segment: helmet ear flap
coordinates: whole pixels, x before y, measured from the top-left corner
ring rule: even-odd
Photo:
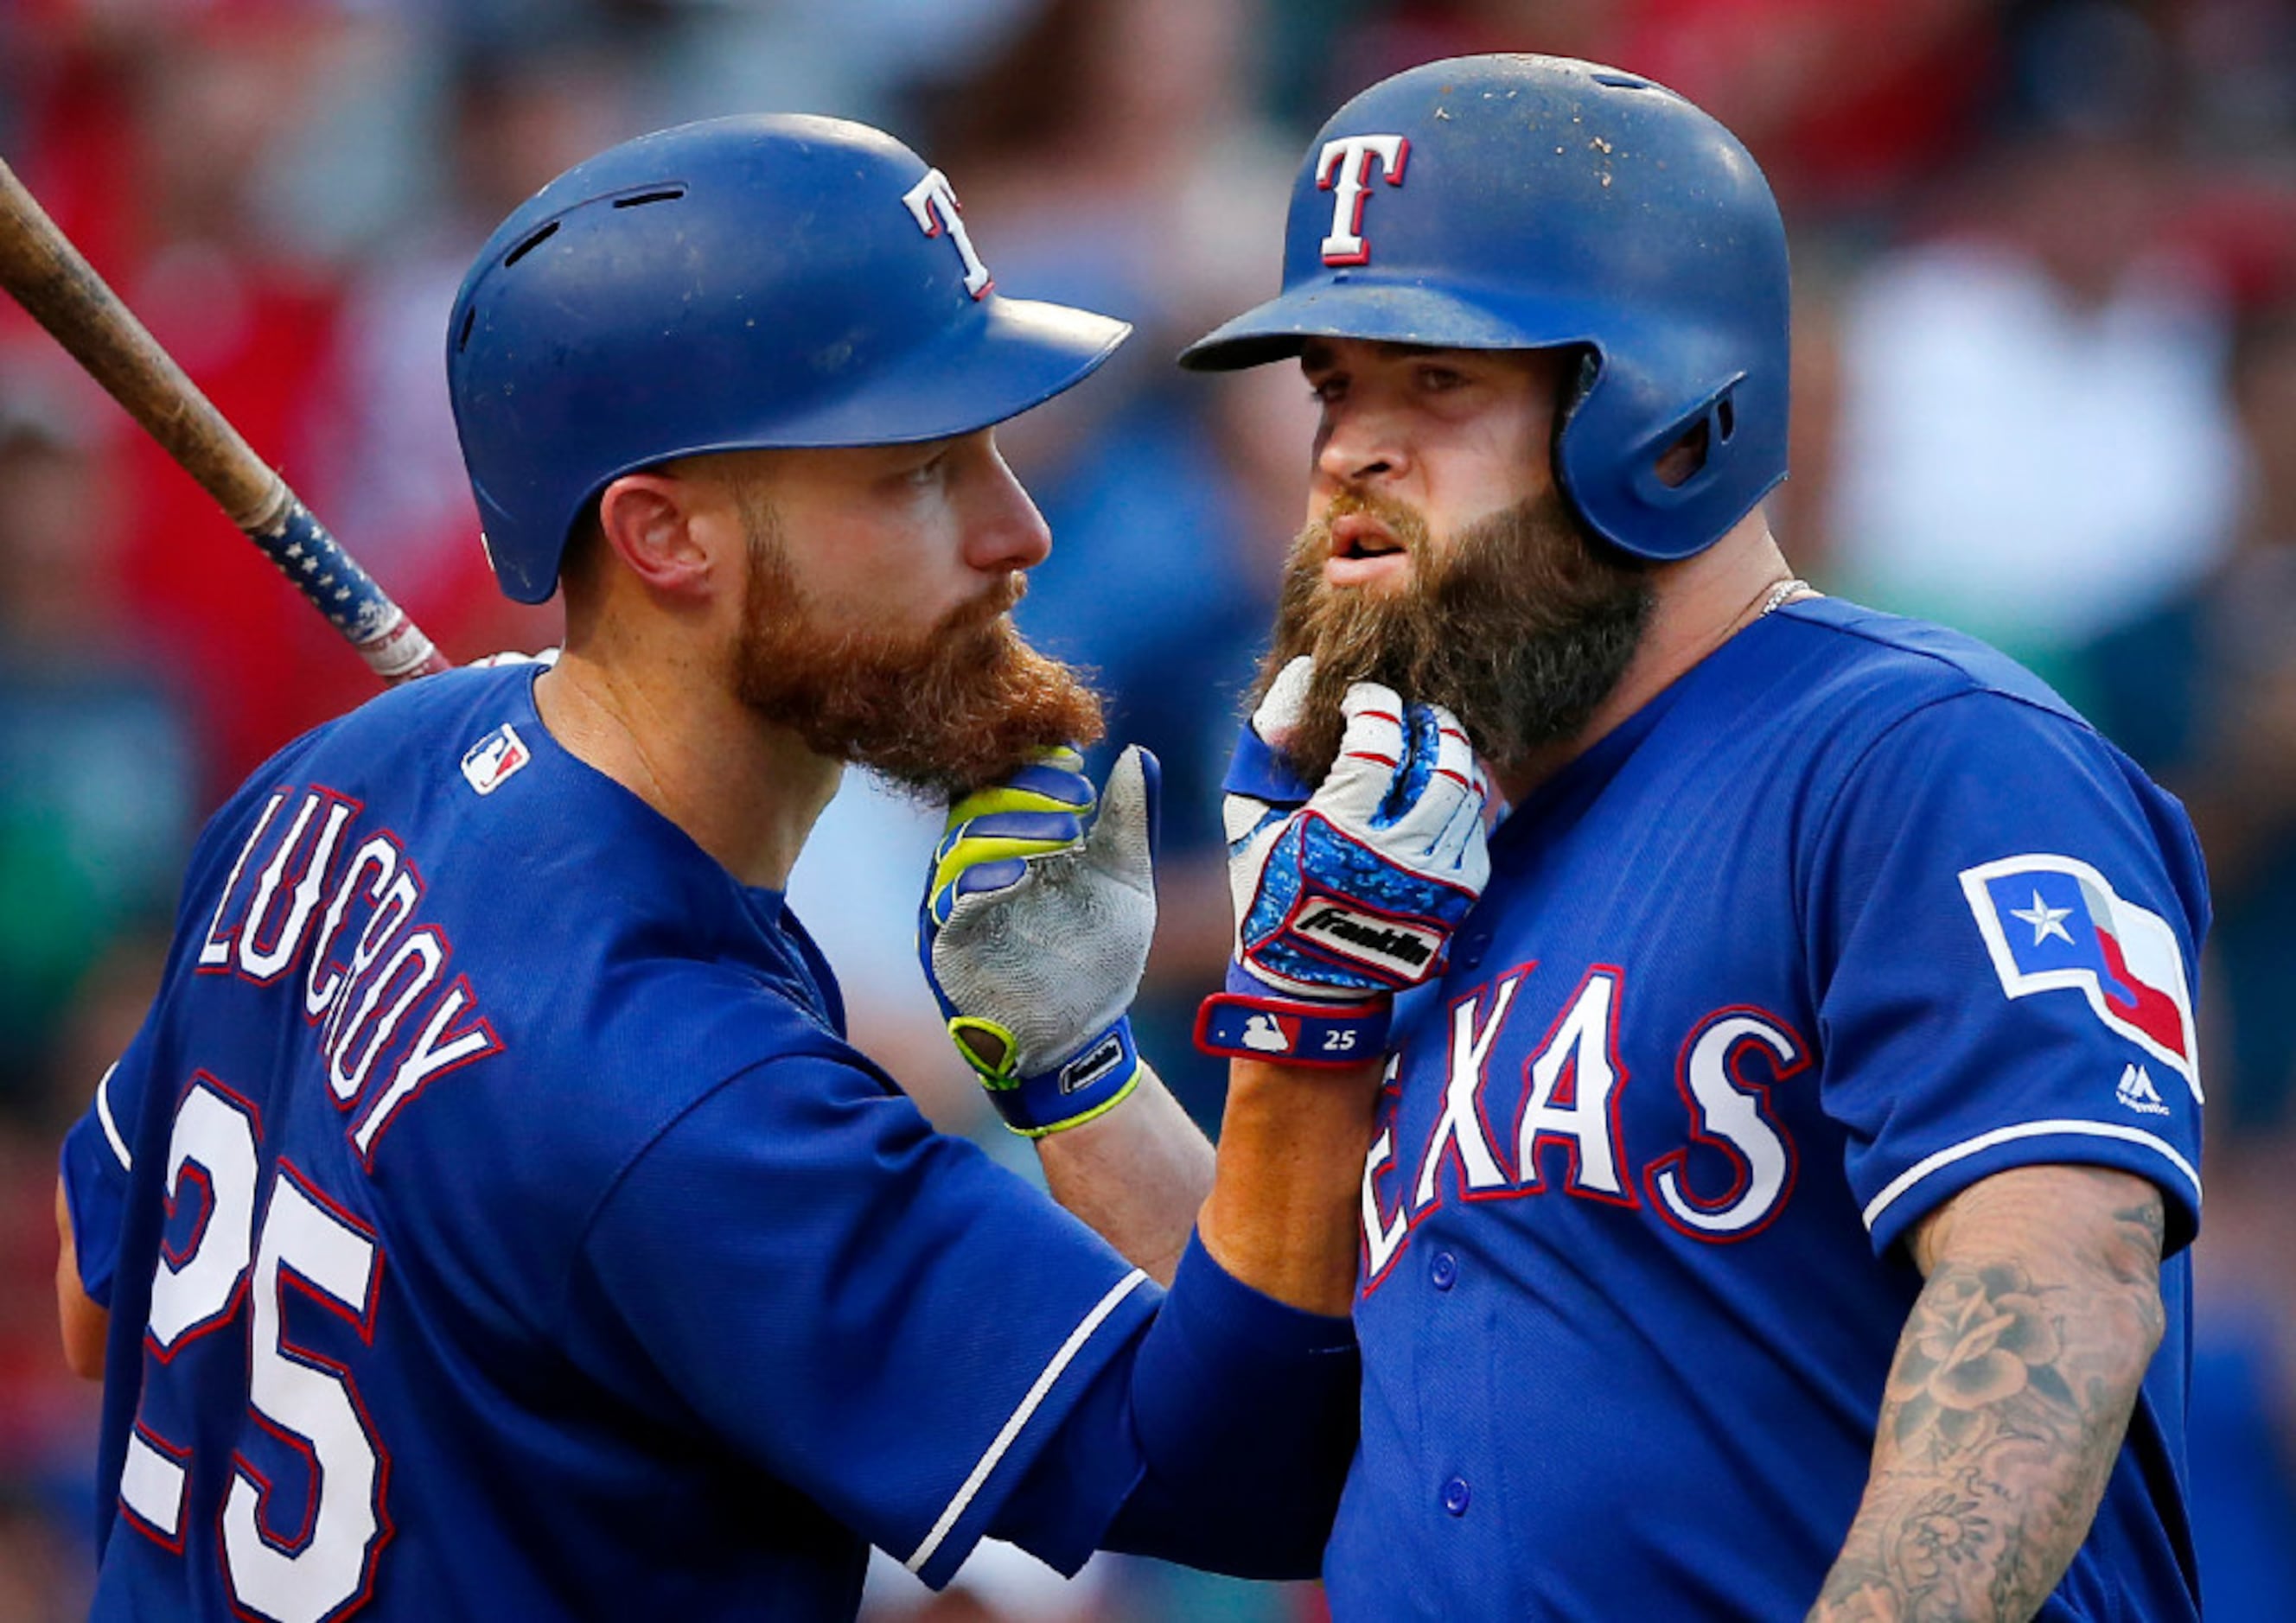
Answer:
[[[1737,415],[1734,395],[1746,375],[1741,371],[1665,427],[1636,443],[1615,472],[1623,473],[1627,487],[1642,504],[1660,513],[1699,500],[1727,463],[1726,447],[1735,435]],[[1592,395],[1603,371],[1603,357],[1595,345],[1580,346],[1556,414],[1552,449],[1556,469],[1565,469],[1565,437],[1578,412]],[[1660,556],[1613,539],[1628,555],[1648,559]]]
[[[1741,365],[1697,378],[1686,368],[1653,377],[1642,357],[1669,351],[1646,342],[1642,351],[1603,355],[1590,383],[1585,365],[1556,436],[1553,460],[1559,483],[1589,528],[1630,554],[1662,563],[1687,557],[1710,545],[1784,475],[1783,391]]]
[[[1737,373],[1701,404],[1637,448],[1631,478],[1635,494],[1652,508],[1664,510],[1698,498],[1721,471],[1727,460],[1726,447],[1735,434],[1736,413],[1732,397],[1745,375]]]

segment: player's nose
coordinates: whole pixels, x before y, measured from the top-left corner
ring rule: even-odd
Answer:
[[[1315,465],[1317,477],[1333,487],[1356,487],[1403,473],[1408,466],[1408,454],[1395,414],[1372,406],[1344,402],[1328,409],[1316,444]]]
[[[991,571],[1032,569],[1047,558],[1051,550],[1050,530],[1036,504],[992,444],[985,446],[986,464],[978,486],[979,496],[975,510],[968,515],[967,561],[974,569]]]

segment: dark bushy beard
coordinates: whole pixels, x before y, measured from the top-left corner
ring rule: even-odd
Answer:
[[[739,697],[758,715],[793,732],[819,755],[865,767],[928,798],[953,799],[1009,775],[1042,750],[1064,743],[1090,744],[1103,733],[1100,701],[1072,668],[1029,647],[1008,617],[1025,592],[1025,578],[1015,570],[997,592],[956,609],[924,633],[823,629],[803,595],[769,516],[754,511],[749,515],[751,567],[737,674]]]
[[[1315,656],[1314,677],[1298,728],[1277,743],[1305,779],[1318,783],[1337,755],[1342,725],[1340,701],[1352,681],[1373,680],[1394,688],[1406,701],[1439,703],[1456,715],[1480,754],[1504,772],[1540,748],[1577,735],[1622,677],[1647,625],[1654,598],[1645,569],[1587,534],[1558,492],[1550,491],[1468,527],[1434,546],[1417,511],[1396,503],[1344,494],[1295,540],[1287,563],[1274,639],[1252,699],[1255,706],[1278,672],[1299,653]],[[1331,586],[1322,578],[1334,520],[1360,512],[1378,517],[1411,554],[1410,576],[1399,590]]]

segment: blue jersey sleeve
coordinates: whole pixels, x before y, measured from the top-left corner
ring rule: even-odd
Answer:
[[[99,1081],[89,1108],[67,1135],[61,1152],[61,1173],[82,1286],[91,1299],[109,1310],[119,1247],[119,1229],[129,1191],[134,1147],[150,1082],[150,1015],[124,1053]],[[203,938],[209,922],[206,913],[235,873],[231,865],[250,818],[274,772],[302,747],[300,740],[265,764],[204,826],[187,863],[162,980],[175,980],[184,960]]]
[[[132,1164],[130,1139],[139,1118],[149,1070],[143,1062],[146,1045],[139,1037],[100,1080],[89,1108],[65,1136],[61,1156],[61,1174],[81,1286],[91,1299],[109,1309],[119,1255],[120,1225],[129,1192]]]
[[[706,1095],[637,1157],[602,1206],[584,1244],[568,1335],[578,1358],[674,1423],[684,1414],[905,1562],[931,1585],[945,1583],[1096,1377],[1152,1316],[1160,1292],[1083,1226],[967,1143],[934,1133],[910,1102],[849,1061],[807,1055],[768,1061]],[[1102,1503],[1077,1510],[1103,1526],[1133,1483],[1113,1472],[1094,1485]]]
[[[1317,1575],[1357,1441],[1359,1399],[1359,1360],[1350,1320],[1309,1315],[1275,1301],[1230,1276],[1195,1240],[1183,1257],[1170,1292],[1128,1369],[1111,1372],[1127,1381],[1126,1423],[1142,1462],[1136,1485],[1101,1540],[1104,1546],[1238,1576],[1301,1579]],[[1067,1479],[1088,1475],[1090,1461],[1115,1451],[1101,1431],[1073,1422],[1064,1436],[1068,1455],[1080,1457]]]
[[[1805,883],[1816,1005],[1826,1058],[1824,1107],[1848,1131],[1847,1172],[1877,1250],[1960,1189],[2010,1166],[2065,1161],[2119,1168],[2157,1184],[2165,1198],[2170,1250],[2190,1242],[2199,1217],[2202,1079],[2194,1029],[2194,972],[2208,917],[2199,848],[2181,808],[2095,733],[2068,715],[1994,693],[1975,690],[1926,705],[1885,732],[1849,772],[1825,816]]]

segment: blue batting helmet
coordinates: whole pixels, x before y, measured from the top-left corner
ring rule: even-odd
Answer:
[[[1789,275],[1784,224],[1759,168],[1728,130],[1676,94],[1635,75],[1566,59],[1519,54],[1438,61],[1390,78],[1348,102],[1322,129],[1293,187],[1281,296],[1227,323],[1184,352],[1182,365],[1208,371],[1243,367],[1298,354],[1309,337],[1345,337],[1463,348],[1582,348],[1590,358],[1582,389],[1561,414],[1553,455],[1559,486],[1590,529],[1631,554],[1660,561],[1689,557],[1719,538],[1785,476],[1789,389]],[[1676,484],[1658,477],[1659,458],[1703,426],[1703,463]]]
[[[512,599],[536,603],[552,594],[570,530],[612,479],[672,457],[741,448],[838,447],[922,441],[970,432],[1021,413],[1080,381],[1109,357],[1128,330],[1125,324],[1084,311],[998,296],[966,233],[947,179],[895,139],[862,125],[814,116],[726,118],[671,128],[617,146],[567,171],[513,212],[486,243],[458,291],[447,340],[453,412],[499,583]]]

